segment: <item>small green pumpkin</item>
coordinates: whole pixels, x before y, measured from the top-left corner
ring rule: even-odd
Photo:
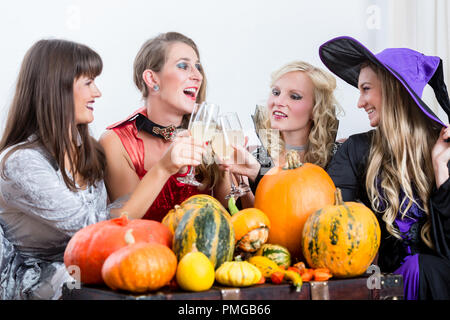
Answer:
[[[257,256],[263,256],[268,258],[274,262],[279,266],[285,267],[289,267],[291,264],[291,256],[287,248],[283,246],[275,244],[263,244],[259,250],[256,253]]]

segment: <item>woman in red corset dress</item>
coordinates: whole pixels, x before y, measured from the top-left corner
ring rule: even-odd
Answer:
[[[124,120],[110,126],[99,140],[104,148],[107,160],[106,185],[111,202],[134,191],[143,177],[150,174],[154,182],[152,190],[144,190],[154,198],[143,218],[161,221],[168,211],[192,195],[202,193],[214,195],[221,200],[227,191],[219,182],[221,176],[216,165],[200,163],[195,157],[198,153],[205,154],[206,150],[205,146],[195,146],[191,137],[185,130],[175,138],[175,129],[186,128],[195,103],[204,101],[206,90],[206,79],[199,60],[199,53],[195,43],[184,35],[174,32],[168,32],[149,40],[143,44],[135,59],[134,66],[134,82],[142,94],[146,104]],[[189,166],[196,166],[197,179],[202,182],[202,188],[179,183],[176,178],[187,174]]]

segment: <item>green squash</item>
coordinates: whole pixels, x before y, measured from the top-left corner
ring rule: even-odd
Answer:
[[[173,242],[173,249],[179,261],[186,253],[198,251],[204,253],[212,263],[216,269],[222,264],[227,261],[231,261],[234,253],[235,239],[234,230],[229,215],[224,207],[206,198],[197,197],[195,202],[193,201],[181,206],[185,212],[178,224],[175,231]]]
[[[260,249],[256,252],[256,255],[261,256],[267,257],[268,258],[274,262],[279,266],[286,267],[286,268],[290,266],[291,264],[291,256],[287,248],[283,246],[275,244],[263,244]]]

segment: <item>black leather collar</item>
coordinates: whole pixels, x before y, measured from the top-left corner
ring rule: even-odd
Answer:
[[[167,126],[162,126],[155,123],[142,114],[139,113],[136,117],[135,122],[137,130],[140,131],[142,130],[152,135],[163,139],[167,141],[171,141],[174,139],[174,135],[175,131],[182,127],[177,127],[173,125]]]

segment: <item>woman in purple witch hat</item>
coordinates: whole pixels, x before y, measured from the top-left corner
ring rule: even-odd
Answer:
[[[320,47],[319,53],[324,64],[339,77],[360,90],[360,96],[357,107],[366,111],[373,130],[351,136],[336,153],[327,170],[337,187],[341,188],[345,201],[361,201],[375,212],[379,220],[382,231],[378,262],[382,272],[391,272],[403,275],[405,299],[450,299],[450,184],[448,164],[450,160],[450,143],[445,141],[450,138],[450,130],[421,99],[424,87],[428,84],[433,88],[440,106],[450,116],[450,103],[443,77],[442,62],[439,57],[427,56],[407,48],[387,49],[375,55],[356,40],[348,37],[340,37],[327,42]]]

